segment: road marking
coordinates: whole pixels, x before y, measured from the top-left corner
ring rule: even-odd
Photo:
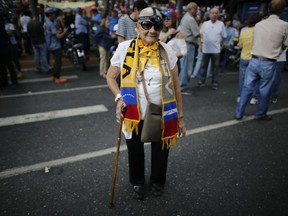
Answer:
[[[41,78],[25,79],[17,81],[20,83],[28,83],[43,82],[49,81],[51,82],[52,77],[46,77],[45,78]],[[72,75],[70,76],[62,76],[63,78],[70,79],[76,79],[80,78],[76,75]]]
[[[46,167],[54,167],[67,164],[70,163],[74,163],[76,162],[108,155],[116,151],[116,147],[113,147],[101,150],[82,154],[55,160],[39,163],[27,166],[20,167],[8,169],[1,172],[0,173],[0,179],[3,179],[35,171],[42,170],[43,168],[43,173]],[[242,123],[253,120],[254,116],[249,116],[244,118],[244,119],[240,121],[234,120],[230,120],[228,121],[210,125],[194,129],[191,129],[187,131],[187,136],[193,135],[198,133],[205,132],[212,130],[234,125]],[[283,113],[288,112],[288,108],[284,108],[282,109],[274,110],[267,113],[270,115],[280,114]],[[128,149],[127,148],[126,145],[121,145],[120,151],[124,151]],[[149,145],[151,143],[145,143],[145,145]]]
[[[93,86],[81,87],[75,88],[63,89],[55,90],[45,91],[35,92],[31,92],[20,94],[16,94],[10,95],[0,96],[0,99],[4,98],[8,98],[23,97],[28,96],[41,95],[48,94],[61,93],[77,91],[88,90],[102,88],[106,88],[109,86],[106,84],[104,85],[99,85]]]
[[[97,105],[93,106],[88,106],[84,107],[67,109],[63,110],[58,110],[46,112],[30,114],[16,116],[0,118],[0,127],[3,126],[7,126],[19,124],[20,124],[43,121],[61,118],[76,116],[83,115],[91,114],[95,113],[108,111],[108,109],[103,105]]]

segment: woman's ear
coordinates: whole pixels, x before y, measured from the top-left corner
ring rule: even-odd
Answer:
[[[140,23],[136,22],[136,25],[135,25],[137,33],[139,33]]]

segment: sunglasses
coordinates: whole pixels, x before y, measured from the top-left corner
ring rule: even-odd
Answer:
[[[161,31],[163,27],[162,22],[161,24],[159,23],[153,23],[149,21],[143,21],[141,22],[140,23],[141,27],[145,30],[150,30],[153,26],[155,30],[156,31]]]

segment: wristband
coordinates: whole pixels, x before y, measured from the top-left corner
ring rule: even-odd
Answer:
[[[116,102],[123,97],[122,96],[120,93],[118,93],[115,98],[115,102]]]
[[[182,115],[178,115],[178,119],[183,119],[184,115],[183,117],[183,113]]]

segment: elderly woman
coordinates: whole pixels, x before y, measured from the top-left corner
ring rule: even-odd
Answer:
[[[162,130],[161,139],[156,142],[151,142],[151,169],[150,182],[152,190],[152,194],[156,196],[161,196],[166,179],[167,166],[169,150],[169,146],[175,146],[177,141],[177,135],[184,136],[186,131],[183,118],[182,101],[178,78],[177,58],[174,52],[170,46],[159,41],[159,35],[163,25],[163,21],[159,11],[150,7],[142,10],[136,24],[138,35],[136,39],[131,40],[120,43],[111,61],[106,78],[110,89],[115,96],[116,110],[116,117],[123,119],[124,126],[123,131],[125,136],[128,149],[129,165],[129,177],[134,190],[134,198],[140,200],[144,198],[145,169],[144,150],[144,144],[141,140],[142,127],[144,121],[148,98],[150,102],[162,106]],[[120,73],[121,83],[120,89],[117,83],[116,78]]]

